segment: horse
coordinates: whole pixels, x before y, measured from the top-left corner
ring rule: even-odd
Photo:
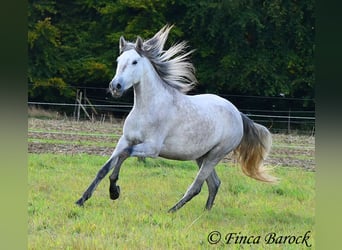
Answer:
[[[109,193],[112,200],[118,199],[120,194],[120,186],[116,185],[122,163],[129,157],[150,158],[160,157],[183,161],[193,160],[197,163],[199,170],[196,177],[183,196],[168,212],[175,212],[183,206],[201,191],[202,185],[206,181],[209,193],[205,207],[209,211],[212,207],[221,182],[215,170],[215,166],[229,153],[234,151],[245,175],[257,180],[270,183],[276,183],[278,179],[268,173],[268,168],[262,165],[272,145],[272,136],[268,129],[262,125],[255,123],[235,107],[232,103],[225,99],[213,94],[188,95],[187,93],[198,83],[195,74],[195,68],[188,58],[193,51],[187,51],[188,43],[184,41],[174,44],[165,51],[164,46],[172,26],[166,25],[151,38],[144,41],[139,35],[135,42],[126,41],[124,37],[120,36],[116,74],[109,84],[109,90],[114,98],[120,98],[125,91],[133,87],[134,91],[134,105],[124,123],[123,132],[112,154],[99,171],[94,179],[76,204],[82,206],[91,196],[97,186],[111,169]]]

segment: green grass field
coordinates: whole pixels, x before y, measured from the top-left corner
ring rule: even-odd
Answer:
[[[109,181],[107,177],[100,184],[91,199],[86,202],[83,208],[77,207],[74,203],[82,194],[107,158],[106,157],[82,154],[69,155],[57,154],[29,154],[28,171],[29,192],[28,197],[28,249],[159,249],[308,249],[301,236],[309,231],[308,244],[315,248],[314,214],[315,210],[315,173],[296,168],[277,167],[272,173],[282,179],[279,185],[272,185],[259,182],[243,175],[241,169],[227,164],[219,164],[216,169],[222,183],[213,208],[210,212],[203,210],[208,194],[206,185],[202,187],[202,192],[176,213],[166,213],[181,197],[193,180],[197,172],[197,168],[193,162],[180,162],[161,159],[147,159],[146,163],[140,162],[133,158],[129,158],[122,167],[120,177],[121,196],[116,202],[109,199]],[[265,238],[268,233],[275,233],[277,242],[284,241],[286,235],[292,235],[285,243],[266,244]],[[244,236],[260,240],[256,244],[240,243]],[[215,245],[208,242],[208,235],[213,231],[221,232],[221,241],[218,235],[212,233],[210,240],[218,241]],[[235,238],[230,240],[228,245],[226,235],[236,233]],[[297,239],[298,244],[290,242]]]

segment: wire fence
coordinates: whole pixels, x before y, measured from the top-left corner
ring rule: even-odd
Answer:
[[[250,109],[251,108],[245,109],[243,108],[239,110],[244,113],[249,117],[256,122],[264,125],[270,129],[274,133],[294,133],[314,135],[315,131],[315,111],[299,110],[284,110]],[[107,102],[110,104],[101,104],[83,103],[79,102],[71,103],[45,102],[38,102],[28,101],[28,107],[36,107],[44,109],[57,110],[62,110],[72,116],[76,120],[82,119],[97,120],[104,120],[110,117],[118,117],[123,118],[129,113],[133,106],[133,103],[113,102]],[[93,98],[92,101],[96,101]]]

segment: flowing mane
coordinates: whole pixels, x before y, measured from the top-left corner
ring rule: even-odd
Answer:
[[[192,63],[188,61],[189,55],[195,50],[185,51],[188,47],[185,41],[176,44],[165,50],[163,49],[169,33],[173,26],[166,25],[150,39],[142,43],[141,49],[133,43],[127,42],[123,44],[120,44],[120,53],[134,48],[139,54],[149,59],[157,73],[165,84],[181,92],[185,93],[191,90],[197,82],[195,75],[195,69]]]

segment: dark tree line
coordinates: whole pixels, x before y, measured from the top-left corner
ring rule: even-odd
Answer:
[[[74,101],[76,87],[93,87],[106,88],[114,73],[116,66],[115,60],[118,55],[118,39],[123,34],[127,40],[135,40],[137,35],[147,39],[167,23],[175,25],[170,35],[168,45],[178,41],[187,40],[191,49],[197,49],[191,58],[197,70],[196,74],[200,83],[196,89],[196,93],[206,92],[236,95],[275,96],[283,94],[287,97],[313,99],[314,95],[315,4],[313,0],[227,0],[221,1],[201,0],[197,1],[179,0],[145,0],[141,1],[127,0],[110,1],[102,0],[39,0],[35,1],[29,0],[28,11],[28,48],[29,54],[28,77],[29,100],[68,102]],[[302,102],[301,106],[313,108],[313,104]],[[104,98],[97,91],[98,98]]]

